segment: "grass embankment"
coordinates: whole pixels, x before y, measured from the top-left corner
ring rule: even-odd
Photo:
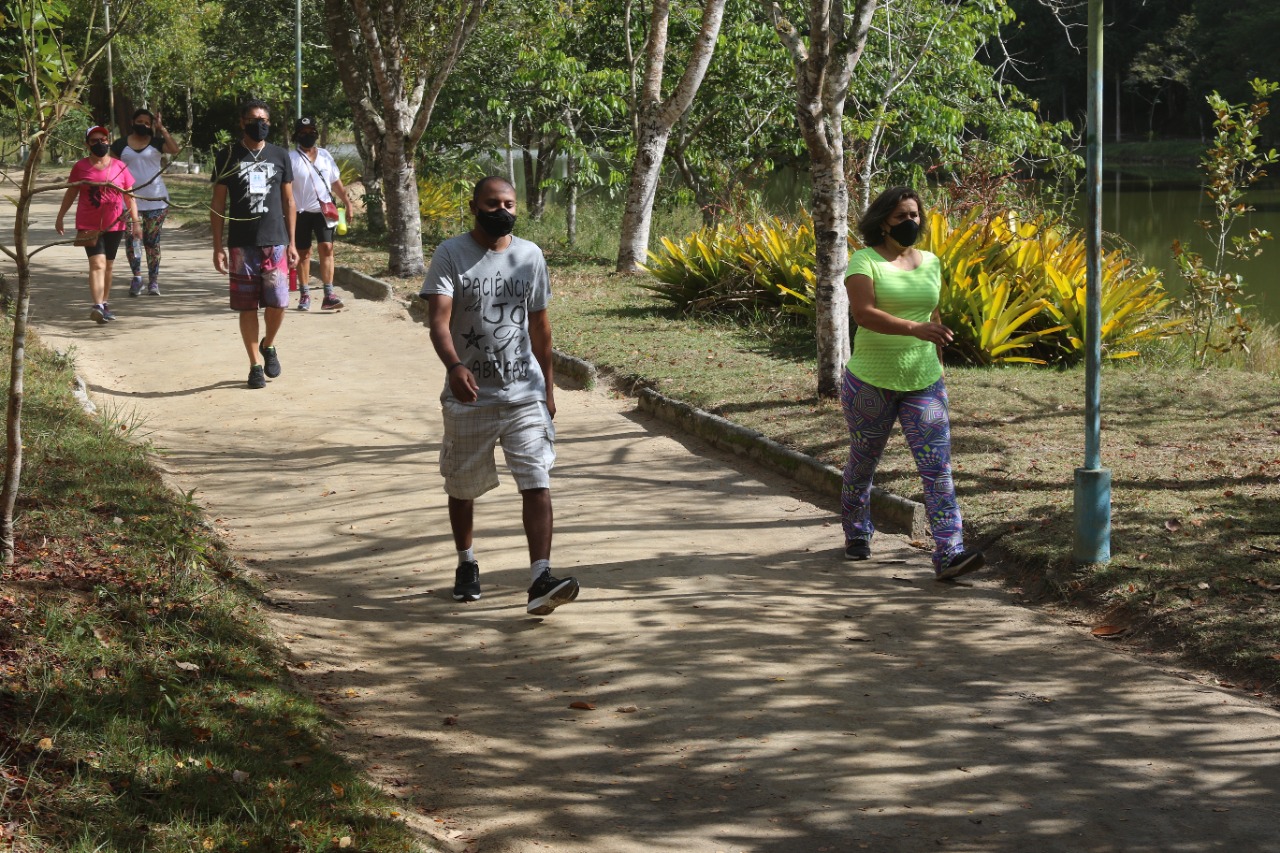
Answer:
[[[28,347],[24,427],[25,473],[18,511],[19,538],[17,565],[0,568],[0,849],[76,851],[228,851],[417,850],[414,840],[399,819],[395,801],[371,788],[328,744],[334,728],[317,703],[291,687],[280,650],[271,642],[251,585],[202,521],[197,506],[166,488],[136,440],[139,426],[107,416],[88,416],[71,400],[72,365],[38,346]],[[0,356],[8,363],[11,326],[0,327]]]
[[[1260,347],[1244,367],[1195,370],[1176,347],[1164,346],[1137,362],[1108,364],[1104,371],[1104,462],[1113,475],[1112,562],[1083,570],[1072,564],[1073,471],[1083,460],[1083,370],[948,368],[957,483],[971,541],[991,544],[998,570],[1031,601],[1068,601],[1094,610],[1094,620],[1124,629],[1122,634],[1162,648],[1173,648],[1250,692],[1275,694],[1280,688],[1280,432],[1280,383]],[[682,317],[639,286],[643,280],[612,276],[607,262],[559,249],[559,233],[549,224],[522,223],[521,233],[548,247],[556,298],[551,305],[557,346],[629,382],[639,382],[741,424],[833,465],[843,466],[848,437],[838,403],[816,399],[812,339],[799,329],[781,334],[760,325]],[[894,438],[876,476],[879,486],[921,500],[920,483],[903,440]],[[338,248],[339,261],[385,277],[386,253],[376,246],[349,241]],[[399,280],[396,287],[406,297],[416,292],[418,281]]]

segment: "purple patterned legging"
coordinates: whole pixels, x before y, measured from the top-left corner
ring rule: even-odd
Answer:
[[[845,539],[869,539],[874,531],[869,506],[873,476],[895,420],[899,420],[923,482],[926,512],[935,547],[933,559],[935,568],[944,565],[949,558],[963,550],[962,520],[956,500],[950,462],[951,446],[947,393],[942,379],[922,390],[900,392],[880,388],[861,381],[846,370],[841,395],[842,406],[850,435],[850,456],[843,473],[842,517]]]
[[[154,210],[140,211],[143,232],[142,243],[147,261],[149,281],[157,281],[161,257],[160,244],[161,231],[167,212],[167,207]],[[132,233],[127,228],[126,253],[133,277],[141,277],[141,253],[138,247],[138,241],[133,238]]]

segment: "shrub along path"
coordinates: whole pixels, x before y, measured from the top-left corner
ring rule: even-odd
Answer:
[[[409,321],[400,305],[357,301],[339,315],[289,313],[278,344],[285,372],[264,391],[245,390],[246,360],[205,240],[174,232],[166,235],[164,297],[112,300],[120,320],[101,328],[86,320],[83,254],[70,248],[52,251],[32,305],[42,336],[57,348],[72,347],[98,404],[132,409],[145,418],[165,471],[207,509],[210,518],[268,587],[274,626],[290,649],[298,676],[343,722],[338,745],[432,822],[441,848],[482,851],[553,851],[1064,850],[1267,849],[1273,845],[1280,777],[1280,715],[1246,698],[1115,654],[1085,633],[1008,603],[1008,593],[985,578],[954,586],[934,583],[926,559],[899,537],[880,536],[875,560],[856,566],[840,561],[836,509],[787,483],[706,450],[631,412],[630,403],[587,391],[559,392],[555,568],[583,581],[582,599],[543,620],[523,614],[527,567],[516,494],[509,482],[479,504],[477,545],[486,597],[468,606],[450,600],[453,555],[435,463],[440,435],[436,398],[444,377],[421,326]],[[47,235],[54,210],[46,204],[35,213],[35,228]]]

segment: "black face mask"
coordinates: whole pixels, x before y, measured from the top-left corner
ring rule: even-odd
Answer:
[[[296,137],[299,146],[305,149],[309,149],[315,146],[317,141],[317,135],[308,134]]]
[[[266,120],[260,119],[255,119],[244,125],[244,133],[249,138],[257,142],[265,141],[270,133],[270,125]]]
[[[89,149],[96,157],[104,157],[109,151],[109,145],[105,142],[98,142],[90,145]]]
[[[513,231],[516,220],[516,216],[505,209],[500,208],[492,211],[483,210],[476,213],[477,224],[490,236],[497,238],[508,235]]]
[[[134,134],[138,136],[150,137],[153,135],[153,131],[151,127],[147,125],[134,124],[132,129]]]
[[[912,245],[917,241],[921,227],[919,223],[913,220],[907,219],[889,228],[888,233],[900,246],[908,247]]]

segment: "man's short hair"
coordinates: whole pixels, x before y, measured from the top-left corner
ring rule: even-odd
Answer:
[[[473,190],[472,201],[476,201],[484,190],[492,183],[498,183],[510,188],[515,193],[515,187],[509,180],[503,177],[494,175],[496,176],[488,176],[479,180],[475,185]]]
[[[240,109],[240,117],[244,118],[251,112],[257,109],[261,109],[265,111],[270,118],[271,110],[268,104],[263,100],[256,98],[250,98],[242,102]]]
[[[140,116],[146,116],[154,121],[154,114],[148,109],[144,107],[135,110],[130,120],[135,120]]]

